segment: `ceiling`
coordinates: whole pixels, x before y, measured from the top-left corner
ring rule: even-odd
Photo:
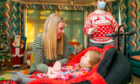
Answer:
[[[95,0],[11,0],[14,1],[26,4],[44,4],[57,5],[73,5],[86,6],[94,5],[95,4]],[[112,1],[116,1],[114,0],[107,0],[107,2]]]

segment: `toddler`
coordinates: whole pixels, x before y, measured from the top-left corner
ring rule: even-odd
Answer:
[[[52,68],[49,69],[47,73],[38,73],[36,76],[39,78],[51,78],[65,80],[70,80],[70,79],[78,77],[85,74],[89,72],[91,68],[99,63],[101,57],[101,53],[97,51],[93,50],[90,50],[86,52],[84,56],[82,56],[80,62],[72,66],[64,66],[60,68],[62,69],[58,70],[57,71]],[[34,78],[30,78],[28,77],[32,75],[25,75],[19,72],[18,71],[16,75],[12,75],[11,80],[16,82],[20,84],[26,84],[31,81],[36,79]]]

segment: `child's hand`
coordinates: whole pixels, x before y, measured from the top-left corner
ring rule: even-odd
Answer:
[[[53,67],[54,70],[57,71],[61,70],[61,63],[58,61],[56,61]]]
[[[57,72],[51,67],[49,67],[48,70],[47,74],[49,75],[54,74]]]
[[[50,73],[52,73],[54,71],[52,67],[48,67],[48,71],[47,74]]]
[[[49,78],[56,78],[56,74],[57,72],[51,67],[49,67],[48,70],[47,74]]]

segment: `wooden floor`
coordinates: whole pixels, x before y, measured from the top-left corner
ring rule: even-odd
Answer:
[[[140,77],[133,75],[132,74],[133,83],[131,84],[140,84]]]
[[[8,71],[15,72],[19,72],[17,71],[22,72],[23,72],[27,69],[28,69],[26,66],[26,64],[22,64],[20,68],[15,68],[11,67],[7,68],[8,67],[2,67],[2,69],[0,71],[0,75],[3,75],[5,71],[6,72],[10,72]]]

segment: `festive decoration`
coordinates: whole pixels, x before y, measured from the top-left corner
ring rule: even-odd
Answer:
[[[31,67],[30,66],[30,59],[31,53],[28,53],[27,56],[27,68]]]
[[[20,67],[21,59],[22,55],[23,57],[23,52],[22,48],[24,47],[24,43],[22,39],[21,41],[21,36],[17,35],[16,34],[14,41],[11,42],[12,49],[13,61],[13,66],[14,68],[19,67]]]
[[[139,19],[140,9],[139,11],[140,7],[140,4],[139,6],[140,0],[129,0],[127,4],[128,4],[127,8],[130,9],[128,11],[128,15],[127,15],[129,19],[128,20],[127,22],[128,26],[129,27],[127,27],[129,31],[136,31],[136,34],[130,37],[129,37],[128,41],[129,40],[128,44],[128,48],[126,48],[130,50],[126,52],[130,52],[131,54],[131,51],[140,51],[140,45],[139,47],[140,43],[140,38],[139,40],[140,30],[139,32],[140,28],[140,17]]]
[[[8,42],[6,40],[6,36],[3,34],[1,26],[0,27],[0,68],[6,66],[8,63],[9,65],[9,62],[11,62],[12,55],[10,53],[10,48],[6,45],[8,45]],[[12,63],[10,63],[10,64],[11,64]]]

